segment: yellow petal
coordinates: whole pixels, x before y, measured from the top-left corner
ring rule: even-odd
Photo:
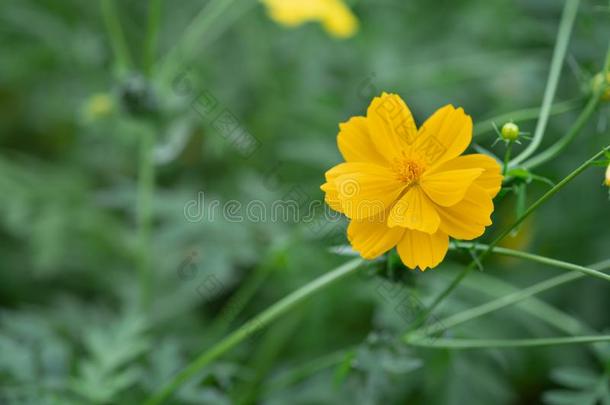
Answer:
[[[358,28],[358,20],[347,6],[342,1],[334,0],[327,0],[328,4],[329,4],[322,19],[322,24],[328,33],[338,38],[348,38],[355,34]]]
[[[334,210],[343,213],[337,190],[334,181],[332,182],[327,182],[323,184],[320,188],[325,192],[325,202]]]
[[[351,219],[364,219],[388,210],[398,198],[406,186],[398,180],[395,173],[388,168],[368,163],[342,163],[327,172],[327,178],[333,179],[341,205],[343,213]]]
[[[448,249],[449,239],[447,235],[440,230],[433,234],[424,233],[419,231],[407,230],[402,239],[397,246],[398,253],[403,263],[409,268],[414,269],[417,267],[423,271],[427,269],[436,267],[444,258]]]
[[[431,167],[442,163],[458,156],[467,148],[471,141],[472,135],[472,121],[471,117],[465,114],[462,108],[455,109],[452,105],[447,105],[436,111],[431,117],[429,117],[419,130],[414,144],[414,148],[424,160],[427,165]]]
[[[441,219],[440,229],[444,232],[457,239],[470,240],[480,236],[484,233],[485,227],[491,225],[491,221],[490,216],[494,208],[492,199],[488,193],[481,187],[474,183],[468,190],[463,200],[456,204],[450,207],[438,207],[438,213]]]
[[[373,259],[393,248],[401,239],[406,229],[400,227],[390,228],[386,225],[385,215],[380,215],[363,220],[352,220],[349,225],[347,231],[348,238],[353,248],[360,253],[363,258],[368,259]]]
[[[501,188],[503,176],[501,174],[501,167],[495,159],[489,156],[482,154],[471,154],[458,157],[450,160],[430,170],[429,172],[439,172],[447,170],[456,170],[476,168],[480,168],[484,169],[483,173],[473,182],[483,188],[492,198],[495,197]]]
[[[367,162],[382,165],[387,165],[386,160],[378,153],[372,140],[368,128],[366,117],[353,117],[348,121],[339,125],[340,130],[337,139],[339,149],[344,158],[348,162]]]
[[[476,168],[472,169],[467,169],[443,171],[424,174],[420,182],[421,186],[431,200],[435,203],[442,206],[451,206],[457,203],[463,199],[466,192],[475,179],[480,176],[484,169]]]
[[[411,187],[399,201],[391,208],[388,220],[388,226],[392,227],[399,226],[432,234],[437,231],[440,223],[440,218],[434,205],[419,186],[416,185]]]
[[[376,146],[378,152],[391,161],[395,158],[400,158],[403,152],[409,150],[411,145],[414,141],[417,134],[416,126],[410,110],[404,102],[398,95],[383,93],[381,97],[375,97],[368,108],[367,113],[367,120],[372,141]]]
[[[327,7],[325,6],[324,1],[318,0],[310,0],[306,1],[300,0],[261,0],[266,7],[270,17],[277,22],[288,27],[294,27],[309,21],[319,20]]]

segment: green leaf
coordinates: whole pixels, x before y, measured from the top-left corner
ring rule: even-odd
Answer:
[[[583,393],[565,390],[552,390],[544,393],[543,398],[543,403],[550,405],[595,405],[596,399],[596,395],[594,391],[593,393],[587,392]]]
[[[563,386],[576,389],[586,389],[596,385],[600,378],[597,374],[588,369],[575,367],[566,367],[553,370],[551,374],[551,379],[555,382]]]
[[[335,370],[333,381],[336,387],[342,385],[349,373],[352,367],[353,362],[355,357],[355,352],[351,349],[345,356],[342,362],[338,364]]]
[[[512,169],[507,172],[507,176],[523,179],[527,181],[531,180],[531,172],[526,169],[522,168],[516,168]]]

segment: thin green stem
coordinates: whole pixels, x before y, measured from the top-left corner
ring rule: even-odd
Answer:
[[[513,143],[512,141],[508,141],[507,147],[504,158],[502,171],[502,175],[505,177],[508,171],[509,162],[511,154]]]
[[[581,333],[592,333],[591,328],[583,328],[584,324],[578,319],[564,312],[533,296],[529,296],[522,301],[515,301],[516,308],[538,319],[563,332],[574,335]],[[485,273],[477,273],[464,281],[464,287],[477,291],[482,294],[490,295],[495,299],[521,291],[524,288],[515,286],[490,275]],[[572,272],[562,274],[556,277],[561,281],[558,285],[576,280],[582,278],[584,274]],[[595,266],[588,266],[594,269]]]
[[[600,86],[591,96],[591,97],[583,110],[569,130],[567,134],[547,149],[523,163],[522,166],[528,169],[532,169],[555,158],[559,154],[575,139],[585,126],[594,112],[596,111],[603,94],[603,86]],[[606,54],[605,63],[603,71],[607,74],[610,63],[610,45]],[[605,73],[603,77],[606,77]]]
[[[512,340],[508,339],[453,339],[417,338],[407,341],[408,345],[429,348],[454,349],[470,349],[493,348],[510,348],[551,346],[588,343],[603,342],[610,341],[610,335],[594,335],[592,336],[576,336],[547,338],[519,339]]]
[[[334,366],[345,360],[347,354],[352,348],[348,349],[344,349],[310,360],[303,364],[288,371],[272,380],[268,386],[266,383],[265,396],[277,391],[278,391],[306,378],[318,372]]]
[[[541,144],[550,114],[552,102],[556,92],[562,68],[573,26],[577,13],[579,4],[579,0],[567,0],[564,7],[554,50],[549,74],[544,94],[539,118],[535,130],[532,141],[525,150],[510,162],[510,166],[515,166],[522,162],[533,154]]]
[[[150,76],[155,60],[158,40],[159,26],[161,15],[162,4],[163,0],[149,0],[148,9],[147,34],[143,57],[144,63],[144,73],[149,76]]]
[[[606,281],[610,281],[610,275],[608,275],[599,271],[582,266],[555,259],[529,253],[506,248],[500,247],[492,247],[492,252],[502,255],[520,258],[539,263],[548,265],[559,268],[575,271],[594,277],[602,279]],[[480,245],[469,243],[462,243],[462,246],[469,247],[478,250],[487,250],[488,247],[484,245]]]
[[[419,334],[425,331],[425,334],[435,334],[471,320],[506,307],[547,290],[554,288],[558,286],[578,279],[586,275],[590,275],[610,281],[610,276],[598,270],[610,268],[610,261],[603,262],[595,265],[596,269],[581,266],[536,255],[528,254],[510,249],[496,247],[491,250],[495,253],[515,257],[563,269],[571,270],[579,273],[570,273],[557,276],[480,305],[463,311],[438,321],[423,328],[422,327],[410,333]],[[482,246],[481,249],[486,249],[488,246]]]
[[[609,149],[610,149],[610,145],[608,145],[573,171],[548,191],[531,205],[516,221],[497,236],[495,240],[490,243],[489,247],[492,248],[494,247],[517,227],[537,209],[563,188],[566,185],[583,172]],[[485,255],[489,254],[489,249],[482,253]]]
[[[515,302],[515,308],[525,313],[530,315],[562,332],[571,335],[597,334],[598,332],[580,319],[556,308],[535,296],[529,296],[520,301]],[[522,291],[522,287],[517,287],[510,284],[485,273],[476,273],[464,281],[465,287],[496,298]],[[557,286],[583,278],[584,274],[575,272],[571,272],[555,277],[557,280],[566,279],[562,283],[558,283]],[[605,353],[604,343],[593,345],[593,349],[601,365],[605,363],[607,357]],[[604,261],[589,265],[587,267],[598,270],[606,270],[610,268],[610,258]]]
[[[229,300],[227,304],[222,308],[216,321],[211,326],[212,336],[221,337],[226,333],[232,323],[246,306],[269,275],[275,269],[275,259],[276,253],[274,252],[260,265],[256,267],[237,291]]]
[[[337,281],[353,273],[363,263],[363,259],[354,259],[323,275],[285,297],[271,306],[261,313],[244,324],[238,329],[199,356],[149,399],[145,404],[150,405],[160,404],[166,399],[177,389],[207,365],[247,338],[259,331],[273,321],[298,305],[318,292],[332,285]]]
[[[536,118],[540,115],[541,107],[533,107],[535,108],[530,108],[518,110],[512,112],[501,114],[491,118],[481,121],[474,125],[473,132],[473,137],[478,137],[494,129],[493,124],[497,123],[501,124],[512,120],[516,122],[531,120]],[[575,109],[581,105],[582,98],[578,98],[570,100],[555,103],[551,106],[550,115],[558,115]]]
[[[416,321],[410,330],[421,325],[426,318],[461,282],[477,265],[481,261],[490,253],[492,249],[516,228],[537,209],[566,185],[590,166],[595,160],[604,155],[605,151],[610,148],[610,146],[607,146],[572,172],[531,205],[515,222],[501,232],[487,247],[478,258],[472,261],[463,271],[459,273],[449,286],[444,289]]]
[[[272,367],[276,359],[298,329],[304,314],[303,310],[292,311],[291,317],[284,318],[269,328],[263,339],[263,341],[258,347],[250,361],[250,367],[254,375],[243,383],[235,388],[235,396],[232,401],[237,405],[247,405],[256,403],[256,398],[259,394],[261,389],[261,384]]]
[[[153,157],[154,137],[150,130],[144,130],[141,134],[139,164],[138,183],[137,206],[138,245],[138,270],[140,282],[140,302],[142,309],[146,310],[149,306],[151,297],[152,275],[151,262],[150,258],[151,246],[152,206],[152,202],[154,190],[154,161]]]
[[[116,6],[114,0],[101,0],[101,9],[103,18],[113,51],[115,58],[118,72],[122,74],[128,70],[133,68],[132,60],[126,40],[124,35]]]

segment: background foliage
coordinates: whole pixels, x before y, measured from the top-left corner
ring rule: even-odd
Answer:
[[[462,106],[476,121],[540,104],[563,3],[555,1],[438,1],[362,0],[349,2],[362,23],[358,35],[344,42],[330,38],[314,23],[290,31],[269,20],[262,6],[247,0],[229,8],[206,35],[193,44],[193,58],[181,61],[163,78],[144,79],[142,57],[146,35],[147,2],[133,0],[116,3],[135,68],[122,71],[116,66],[98,2],[70,0],[11,0],[0,2],[0,404],[140,403],[197,353],[274,301],[345,260],[328,249],[346,243],[341,223],[324,223],[317,227],[291,221],[230,221],[217,214],[214,221],[185,217],[185,207],[204,193],[203,213],[212,201],[267,202],[297,195],[305,201],[320,201],[324,171],[341,160],[334,142],[338,123],[364,112],[372,96],[386,90],[399,93],[409,104],[419,123],[444,103]],[[539,349],[459,351],[408,348],[397,340],[411,321],[395,311],[396,302],[382,292],[382,278],[363,271],[363,277],[354,277],[320,294],[223,358],[178,392],[173,403],[360,404],[428,403],[449,404],[609,404],[609,359],[587,345]],[[505,242],[509,246],[584,265],[608,258],[608,191],[602,187],[602,169],[594,168],[580,176]],[[573,109],[551,117],[545,143],[558,139],[575,119],[588,88],[589,76],[601,70],[610,32],[609,4],[601,0],[581,2],[556,100],[574,100]],[[156,186],[153,205],[152,247],[147,254],[154,270],[151,317],[138,312],[136,201],[139,139],[146,133],[154,133],[156,146]],[[476,274],[442,305],[437,316],[453,313],[503,294],[501,290],[480,287],[479,277],[491,277],[524,287],[554,275],[559,271],[515,259],[490,258],[483,273]],[[586,278],[544,294],[541,298],[602,333],[610,324],[608,285]],[[556,335],[561,333],[515,306],[447,331],[448,336],[505,338]],[[565,153],[536,172],[557,181],[608,142],[608,106],[604,106]],[[188,98],[204,91],[226,108],[261,145],[250,157],[244,157]],[[424,304],[446,285],[469,258],[452,252],[441,266],[424,274],[396,267],[398,284]],[[159,59],[171,51],[204,2],[197,0],[164,3],[159,38]],[[510,194],[497,205],[494,230],[514,220],[516,199]],[[528,202],[545,192],[547,185],[535,183],[527,186]],[[489,130],[475,140],[489,149],[495,136]],[[519,122],[522,130],[533,132],[535,120]],[[187,79],[191,90],[185,93],[175,84]],[[502,156],[502,144],[492,149]]]

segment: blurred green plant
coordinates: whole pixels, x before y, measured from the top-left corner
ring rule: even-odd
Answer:
[[[235,223],[225,218],[189,221],[184,209],[203,189],[207,197],[201,208],[207,214],[210,201],[277,201],[298,192],[308,201],[319,201],[323,170],[338,160],[334,143],[336,123],[361,111],[373,95],[389,88],[407,97],[417,119],[448,100],[463,105],[475,118],[476,151],[497,152],[487,134],[510,120],[534,136],[497,153],[505,163],[507,179],[497,203],[495,235],[510,241],[523,234],[524,228],[511,226],[529,214],[533,196],[567,186],[561,177],[608,143],[607,76],[608,9],[595,2],[495,2],[349,1],[360,22],[360,32],[348,41],[333,41],[314,23],[289,31],[273,24],[257,1],[116,2],[28,1],[0,3],[0,107],[0,404],[153,403],[175,389],[170,403],[444,403],[608,403],[608,343],[577,344],[579,337],[604,338],[608,324],[605,262],[589,266],[576,265],[607,254],[607,198],[596,171],[584,172],[562,193],[531,216],[533,245],[512,249],[483,242],[457,243],[442,268],[425,274],[409,273],[390,255],[361,269],[328,248],[346,243],[341,222],[329,224],[319,212],[315,226],[288,221]],[[557,348],[451,351],[442,344],[498,345],[499,336],[507,344],[573,343]],[[254,153],[244,153],[224,131],[229,123],[256,140]],[[380,291],[399,291],[413,298],[408,316],[396,311],[400,300],[388,300]],[[433,348],[407,346],[402,338],[407,331],[424,333]],[[195,252],[187,278],[179,267]],[[460,35],[450,35],[440,27],[460,27]],[[576,75],[560,75],[566,60]],[[220,288],[201,289],[211,276]],[[609,165],[602,154],[589,167]],[[538,340],[555,332],[565,334],[552,341]],[[546,266],[570,271],[556,277]],[[226,120],[222,126],[214,119],[223,112]]]

